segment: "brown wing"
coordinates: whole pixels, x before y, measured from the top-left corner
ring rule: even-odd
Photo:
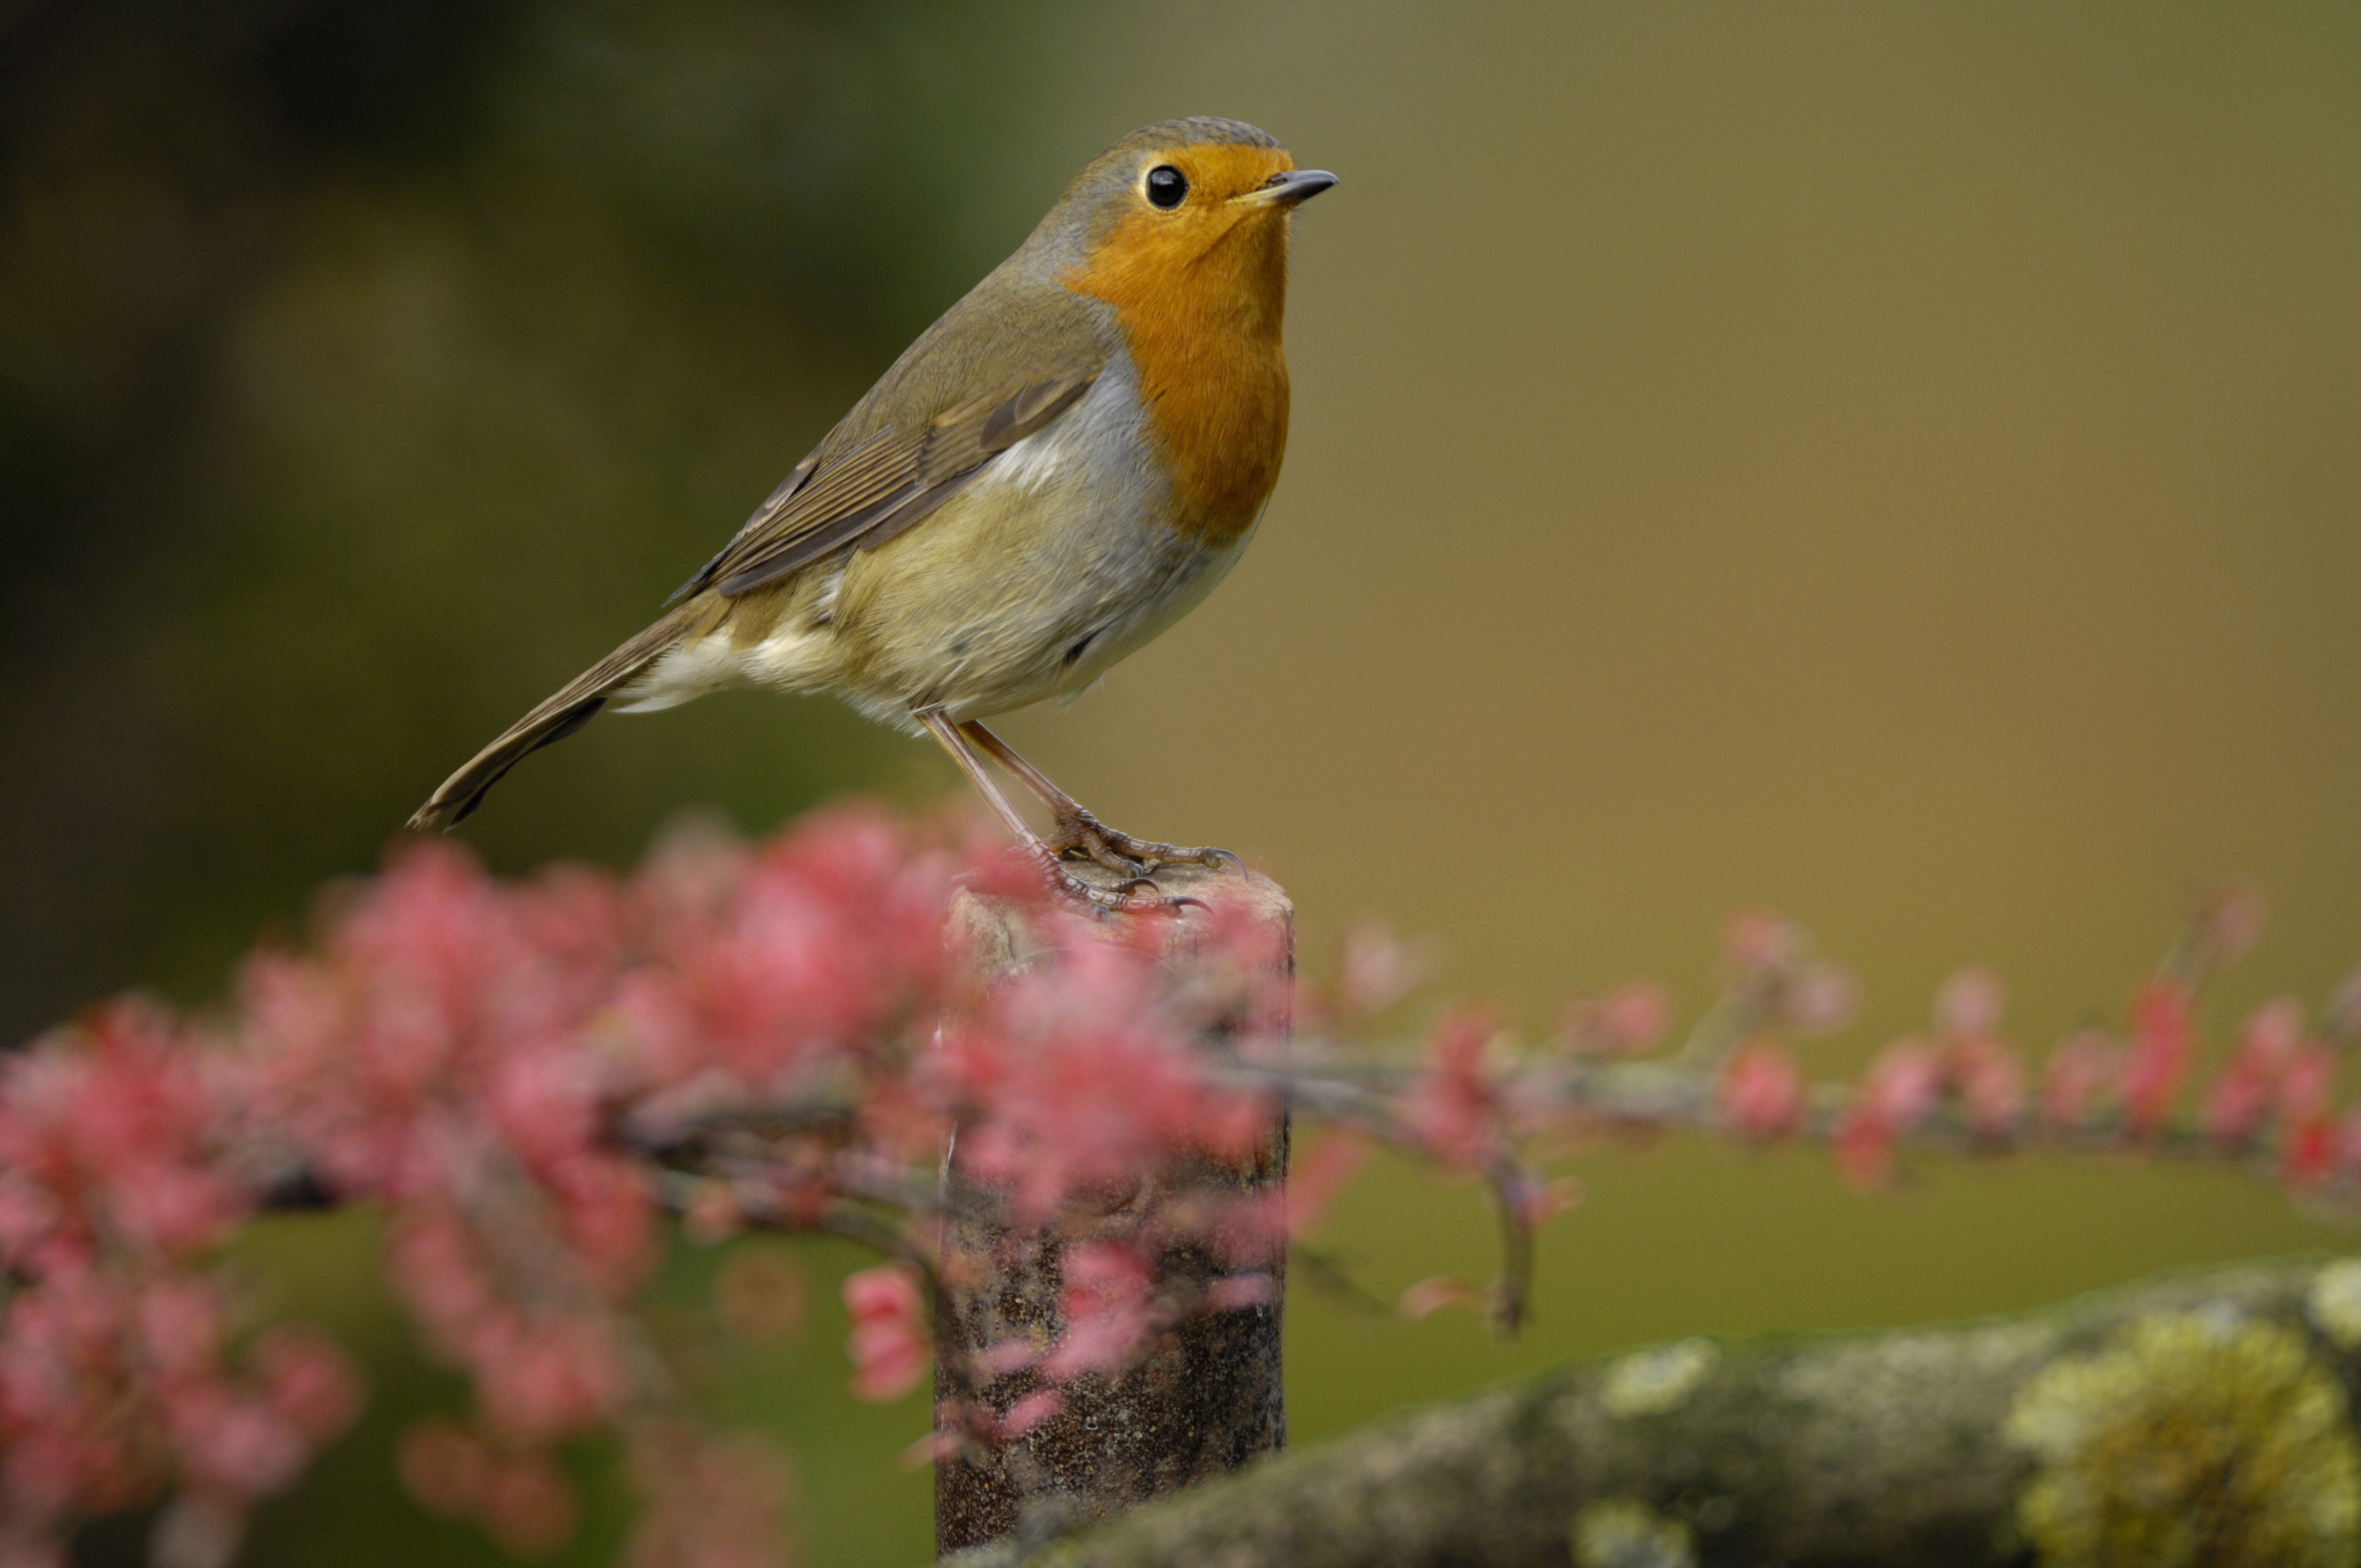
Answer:
[[[706,587],[718,565],[743,541],[776,518],[788,500],[803,487],[820,460],[821,451],[817,449],[801,460],[755,510],[731,540],[690,579],[674,591],[664,602],[667,606]]]
[[[850,543],[874,545],[913,525],[952,498],[996,455],[1044,427],[1081,398],[1099,373],[1095,367],[963,402],[908,429],[888,424],[824,462],[815,454],[797,467],[731,541],[682,591],[690,594],[712,587],[728,598],[742,594]]]

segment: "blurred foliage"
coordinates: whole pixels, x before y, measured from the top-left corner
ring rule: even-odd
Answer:
[[[290,919],[324,875],[363,867],[438,777],[539,696],[640,624],[913,333],[1022,229],[1022,203],[977,235],[945,218],[971,195],[939,138],[976,147],[1005,104],[958,63],[1023,49],[1020,27],[962,38],[955,5],[535,5],[511,0],[239,0],[204,5],[79,0],[0,8],[0,1036],[21,1039],[82,1001],[140,980],[201,997],[259,925]],[[612,745],[594,733],[563,770],[522,773],[473,838],[498,862],[631,854],[669,810],[707,800],[763,825],[826,793],[908,771],[910,753],[826,704],[708,703]],[[249,1561],[495,1561],[480,1535],[423,1516],[391,1481],[391,1442],[408,1418],[453,1404],[456,1384],[419,1361],[379,1289],[366,1225],[291,1223],[267,1260],[372,1364],[368,1423],[263,1523]],[[822,1332],[794,1345],[839,1431],[910,1425],[844,1397],[836,1338]],[[725,1384],[774,1424],[795,1425],[807,1405],[739,1365]],[[623,1504],[601,1488],[576,1559],[611,1557]],[[85,1561],[141,1561],[141,1520],[93,1529]],[[884,1484],[873,1442],[841,1452],[863,1497]],[[923,1480],[904,1476],[895,1495],[923,1519]]]
[[[734,1254],[785,1245],[762,1237],[718,1247],[680,1243],[640,1314],[670,1365],[697,1379],[705,1413],[721,1430],[755,1431],[774,1442],[790,1461],[793,1513],[811,1562],[822,1563],[918,1563],[930,1555],[931,1475],[894,1462],[927,1421],[924,1390],[884,1408],[854,1400],[846,1386],[842,1344],[849,1327],[837,1288],[843,1276],[875,1260],[850,1244],[813,1241],[794,1250],[802,1289],[774,1333],[713,1332],[718,1272]],[[510,1560],[474,1526],[438,1519],[419,1508],[394,1480],[397,1442],[405,1426],[419,1416],[463,1409],[461,1381],[417,1354],[402,1311],[374,1287],[378,1225],[369,1212],[268,1221],[240,1242],[238,1263],[284,1284],[280,1299],[293,1313],[338,1323],[347,1343],[369,1357],[372,1396],[366,1417],[293,1495],[262,1507],[240,1561],[251,1564],[449,1565],[494,1564]],[[569,1453],[587,1504],[579,1535],[548,1562],[561,1568],[596,1568],[615,1563],[631,1524],[631,1498],[613,1444],[577,1442]],[[120,1523],[84,1533],[82,1559],[138,1562],[137,1525]]]
[[[12,760],[0,788],[0,1033],[20,1038],[81,1000],[139,979],[201,994],[238,944],[328,872],[361,867],[438,777],[540,696],[641,624],[914,332],[1017,236],[1052,186],[962,235],[971,163],[1023,87],[1024,19],[970,26],[955,5],[481,3],[249,0],[195,7],[113,0],[29,5],[0,24],[0,728]],[[616,743],[594,735],[564,770],[529,770],[475,838],[496,861],[630,854],[668,806],[713,800],[763,825],[826,792],[925,763],[828,706],[721,700]]]

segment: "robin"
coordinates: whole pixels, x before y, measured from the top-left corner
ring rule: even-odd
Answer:
[[[456,825],[523,755],[571,734],[604,708],[652,712],[730,685],[837,693],[871,718],[939,741],[1058,888],[1104,908],[1163,907],[1139,879],[1102,890],[1064,869],[1062,856],[1080,852],[1133,880],[1163,864],[1217,862],[1224,852],[1138,839],[1104,826],[983,725],[981,719],[1084,688],[1201,601],[1236,561],[1255,530],[1281,467],[1290,398],[1281,337],[1290,213],[1335,181],[1330,172],[1302,170],[1266,132],[1233,120],[1184,117],[1133,132],[1088,165],[1020,247],[928,328],[675,598],[675,608],[538,706],[452,775],[410,821],[422,830]],[[1047,839],[1035,835],[986,767],[987,757],[1046,803],[1055,824]]]

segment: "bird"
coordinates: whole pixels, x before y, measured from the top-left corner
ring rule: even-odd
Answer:
[[[836,694],[867,717],[939,744],[1058,891],[1105,910],[1170,908],[1148,873],[1166,865],[1231,863],[1225,851],[1138,839],[1107,827],[984,726],[983,719],[1083,690],[1202,600],[1239,558],[1257,529],[1281,469],[1290,409],[1282,334],[1292,212],[1337,181],[1328,170],[1301,169],[1272,136],[1235,119],[1192,117],[1162,121],[1126,135],[1085,166],[1019,247],[931,324],[671,599],[662,617],[544,701],[455,772],[409,821],[414,830],[447,829],[475,812],[491,786],[525,755],[574,733],[601,711],[652,712],[730,686]],[[986,764],[994,763],[1049,808],[1051,833],[1037,836]],[[1067,856],[1087,856],[1122,879],[1104,888],[1066,868]]]

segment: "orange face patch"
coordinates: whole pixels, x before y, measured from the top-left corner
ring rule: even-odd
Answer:
[[[1288,432],[1289,385],[1280,336],[1285,295],[1288,207],[1235,199],[1260,190],[1272,175],[1296,167],[1284,150],[1227,144],[1201,144],[1142,155],[1133,194],[1098,235],[1088,259],[1065,279],[1066,287],[1115,306],[1139,379],[1142,397],[1170,467],[1178,527],[1213,544],[1226,543],[1252,524],[1276,481]],[[1168,211],[1148,200],[1146,176],[1161,164],[1179,170],[1189,183],[1186,197]]]

